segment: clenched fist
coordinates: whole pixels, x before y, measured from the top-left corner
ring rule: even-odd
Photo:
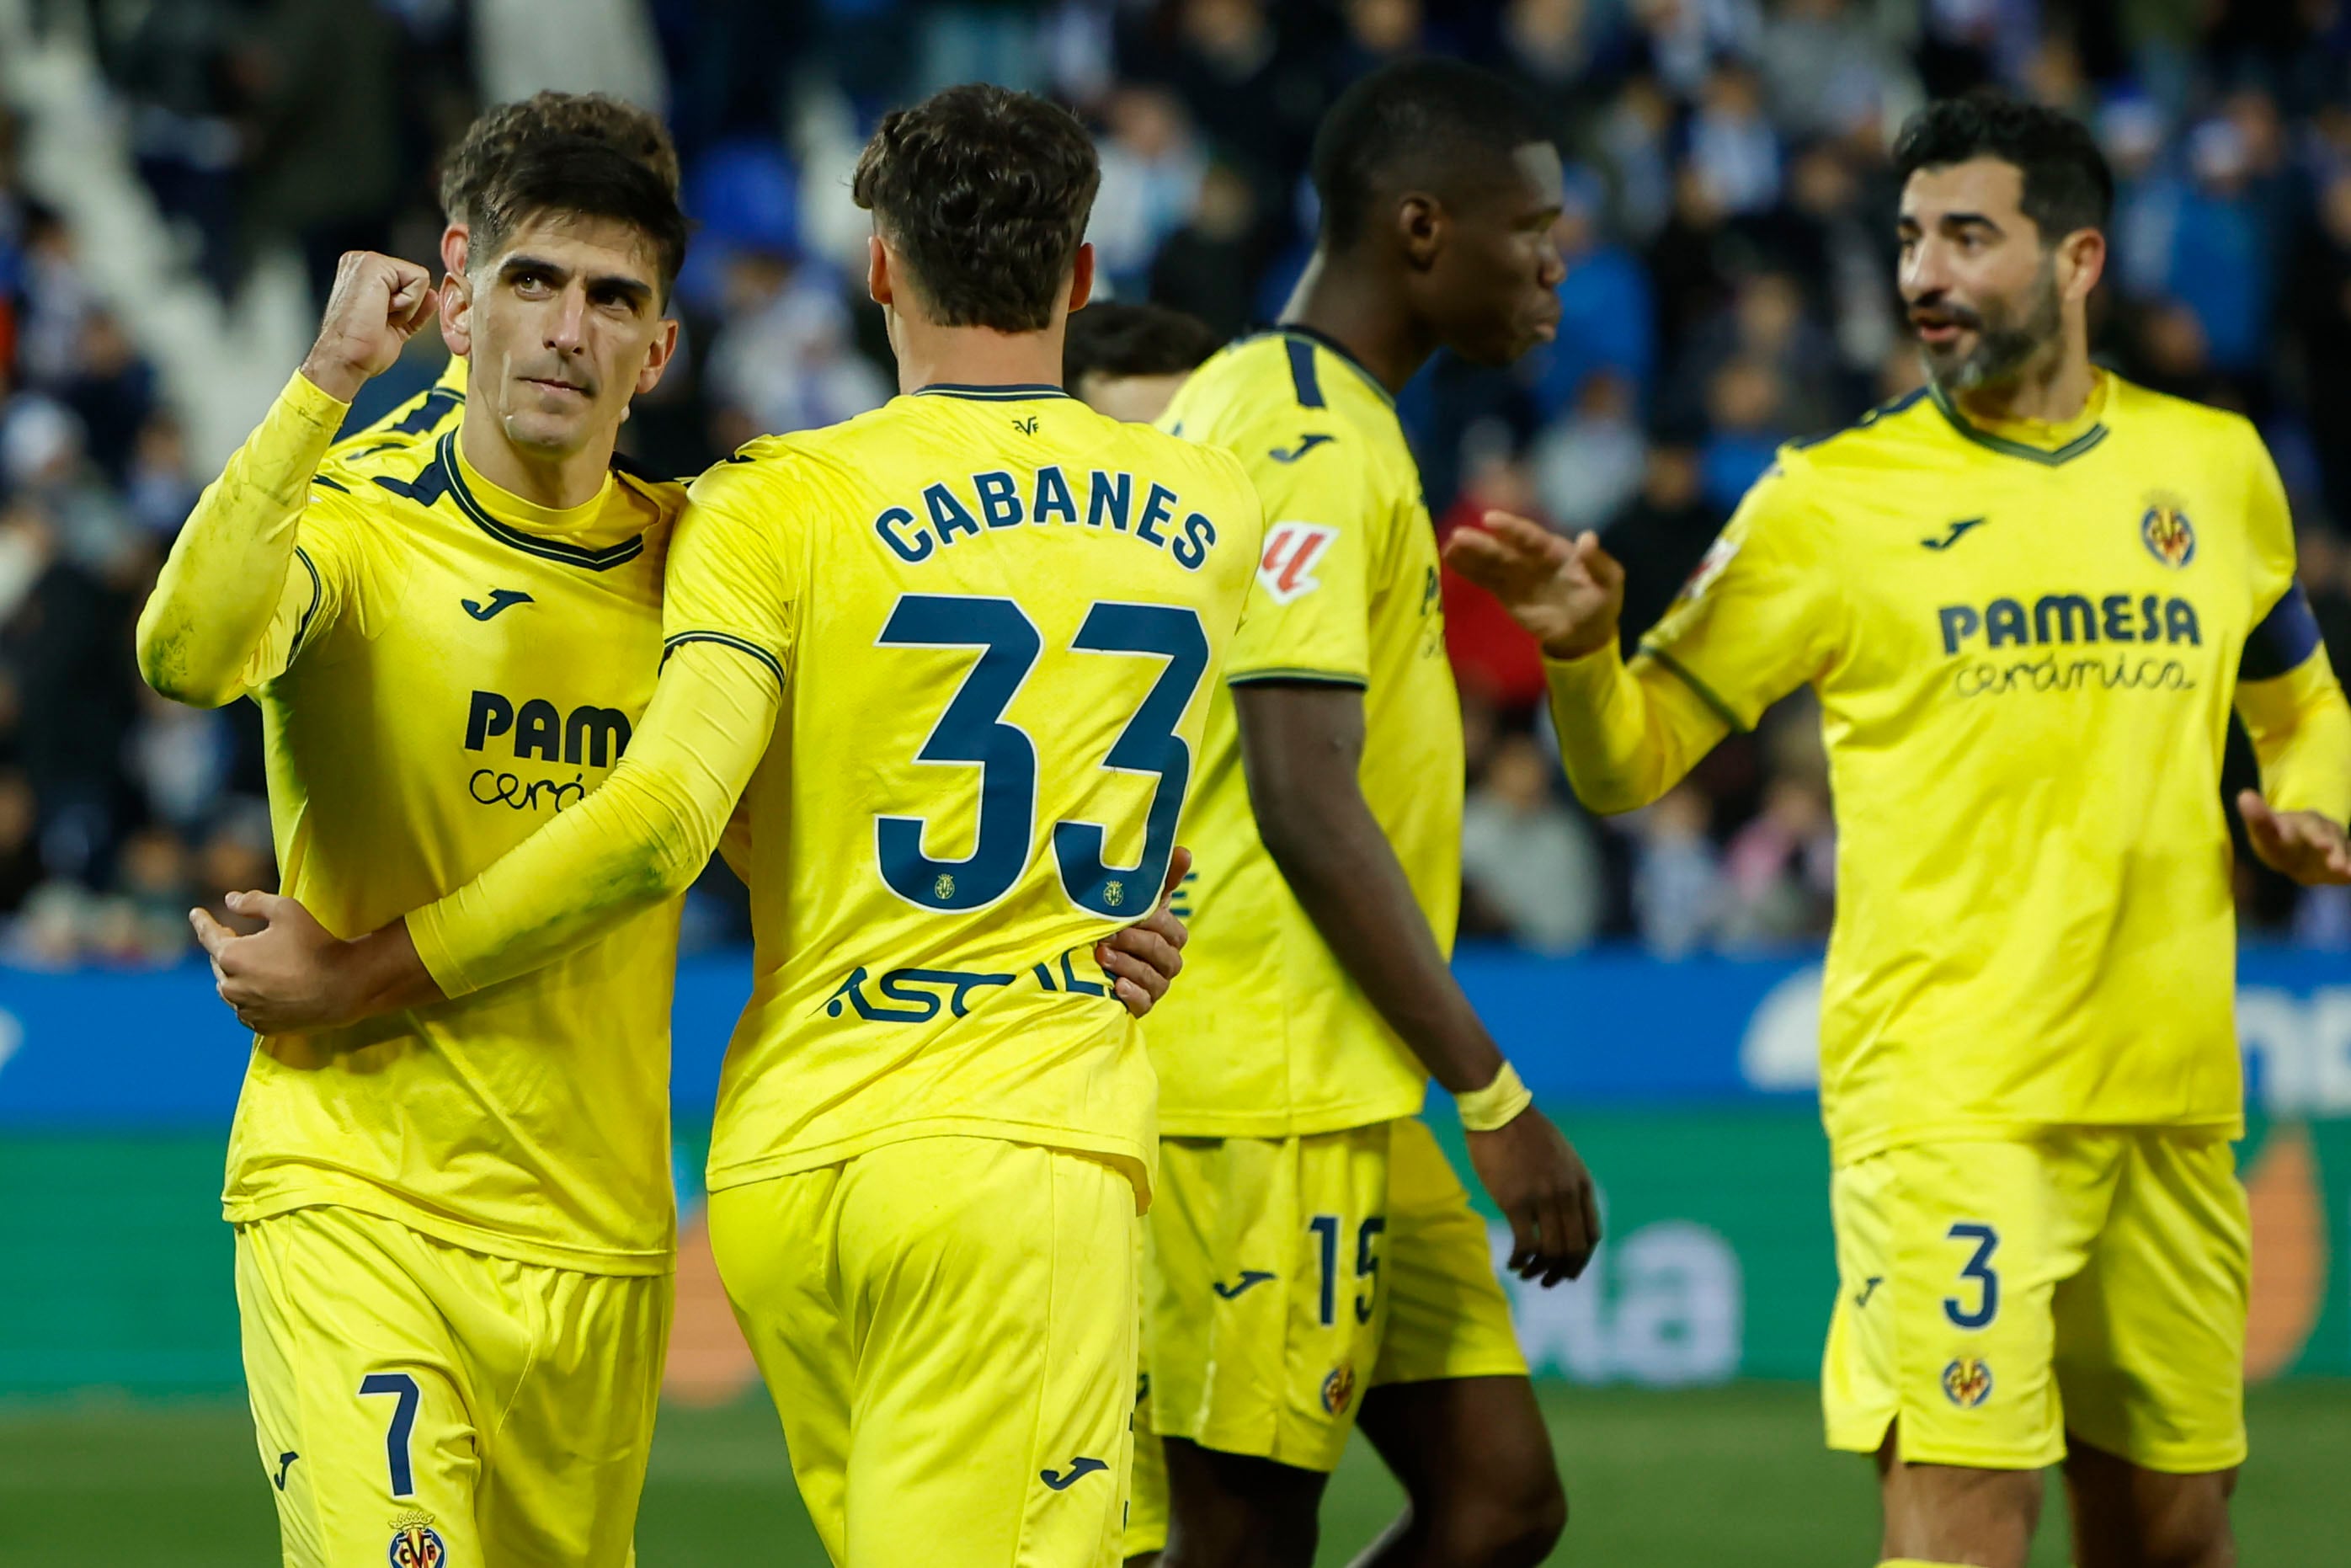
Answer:
[[[317,340],[300,369],[304,377],[339,401],[349,403],[367,380],[391,367],[412,338],[432,319],[438,302],[429,270],[412,263],[372,252],[347,252],[341,256]]]

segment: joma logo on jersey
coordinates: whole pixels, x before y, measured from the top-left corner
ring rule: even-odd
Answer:
[[[928,1022],[937,1017],[944,1000],[954,1017],[967,1016],[967,996],[977,988],[1011,985],[1016,976],[923,968],[899,968],[884,973],[873,988],[882,1000],[869,1000],[864,988],[870,974],[864,966],[855,967],[821,1006],[828,1017],[839,1018],[848,1007],[862,1020],[906,1023]]]
[[[481,752],[490,739],[511,735],[514,757],[580,766],[607,767],[619,760],[632,737],[632,727],[626,715],[617,708],[590,705],[574,707],[568,716],[548,700],[533,698],[518,705],[501,694],[477,689],[472,693],[465,748]]]
[[[1992,600],[1980,610],[1969,604],[1943,605],[1937,612],[1944,653],[1956,656],[1980,635],[1982,647],[1991,649],[2064,643],[2183,643],[2200,646],[2200,632],[2195,607],[2183,598],[2111,593],[2095,599],[2080,593],[2043,594],[2029,607],[2020,599],[2002,597]]]
[[[1279,523],[1268,531],[1259,570],[1259,582],[1276,602],[1287,604],[1321,586],[1313,568],[1337,536],[1337,528],[1329,526],[1290,521]]]

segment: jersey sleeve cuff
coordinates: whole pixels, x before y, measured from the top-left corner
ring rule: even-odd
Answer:
[[[453,998],[470,994],[479,988],[468,978],[448,945],[439,904],[412,911],[404,921],[418,959],[445,998]]]
[[[335,398],[297,370],[291,375],[279,398],[280,405],[307,422],[323,425],[331,433],[339,428],[352,404]]]
[[[1224,679],[1231,686],[1280,683],[1329,685],[1362,689],[1369,686],[1367,674],[1359,671],[1306,666],[1267,666],[1238,670],[1227,670]]]

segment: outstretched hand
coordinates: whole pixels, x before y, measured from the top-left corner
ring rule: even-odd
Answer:
[[[1189,851],[1180,846],[1174,849],[1158,904],[1148,917],[1116,933],[1095,946],[1095,959],[1113,978],[1114,995],[1137,1019],[1147,1014],[1183,967],[1182,950],[1188,940],[1188,930],[1168,907],[1175,891],[1188,875],[1194,860]]]
[[[2346,826],[2315,810],[2276,811],[2257,790],[2241,790],[2237,800],[2253,852],[2265,864],[2302,884],[2351,883],[2351,843],[2346,843]]]
[[[1624,595],[1624,570],[1601,546],[1597,535],[1588,531],[1571,539],[1528,519],[1500,511],[1488,511],[1481,525],[1457,528],[1445,546],[1444,559],[1455,571],[1494,596],[1526,631],[1536,638],[1547,657],[1568,661],[1594,652],[1616,638]]]

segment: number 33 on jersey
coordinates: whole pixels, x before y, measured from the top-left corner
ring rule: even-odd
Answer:
[[[786,708],[747,799],[758,831],[750,882],[762,941],[752,1001],[730,1059],[711,1169],[713,1187],[845,1158],[910,1124],[1089,1149],[1148,1173],[1154,1086],[1138,1036],[1089,956],[1095,940],[1149,913],[1172,854],[1212,695],[1265,543],[1256,492],[1232,455],[1102,417],[1050,388],[931,389],[830,432],[758,441],[698,482],[670,559],[665,613],[667,645],[717,640],[770,664],[785,685]]]

